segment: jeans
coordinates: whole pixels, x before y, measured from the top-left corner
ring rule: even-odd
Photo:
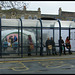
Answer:
[[[47,48],[46,47],[47,55],[51,55],[52,54],[52,50],[51,50]]]
[[[52,49],[52,53],[53,55],[57,55],[56,49],[53,47]]]

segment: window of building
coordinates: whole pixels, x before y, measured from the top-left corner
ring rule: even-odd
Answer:
[[[37,16],[35,14],[34,19],[37,19]]]
[[[22,14],[21,19],[24,19],[24,15],[23,16]]]
[[[4,15],[3,13],[2,18],[4,18],[5,20],[6,16],[5,13]]]
[[[16,17],[17,16],[13,15],[12,14],[11,19],[16,19]]]
[[[28,19],[32,19],[31,14],[30,16],[29,14]]]

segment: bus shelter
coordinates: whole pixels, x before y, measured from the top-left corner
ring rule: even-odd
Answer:
[[[46,54],[46,50],[44,50],[45,46],[45,43],[48,37],[50,38],[53,37],[54,42],[55,40],[56,49],[59,55],[61,55],[60,50],[60,43],[57,41],[60,40],[61,36],[64,38],[65,41],[65,37],[68,36],[69,36],[71,40],[72,36],[72,34],[75,34],[74,30],[75,26],[74,23],[75,25],[74,21],[64,21],[56,20],[52,20],[38,19],[39,20],[33,19],[35,20],[27,19],[0,19],[0,38],[1,36],[0,41],[0,56],[3,57],[22,57],[28,55],[28,44],[27,39],[28,41],[28,35],[31,35],[34,45],[34,49],[30,51],[32,52],[30,53],[34,56],[35,55],[41,55],[45,54],[44,55]],[[14,36],[18,37],[17,38],[17,48],[14,49],[13,43],[15,42],[13,42],[11,45],[11,40],[9,39],[10,37],[14,39]],[[6,38],[9,43],[9,45],[4,51],[3,43],[5,40],[6,42]],[[64,29],[66,34],[63,35],[64,31]],[[71,32],[72,31],[74,32]]]

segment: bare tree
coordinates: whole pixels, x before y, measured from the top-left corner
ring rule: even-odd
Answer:
[[[23,1],[0,1],[0,7],[1,5],[2,9],[6,9],[4,10],[13,8],[17,9],[21,9],[19,10],[23,9],[23,6],[27,6],[25,7],[27,8],[29,4],[29,2]]]

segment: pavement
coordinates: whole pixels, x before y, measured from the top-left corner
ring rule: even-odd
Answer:
[[[34,55],[30,56],[24,55],[24,57],[20,58],[22,57],[14,57],[16,58],[12,57],[14,58],[8,57],[9,58],[6,57],[0,58],[0,74],[75,74],[75,52],[73,52],[70,56],[68,53],[65,55],[62,54],[61,56],[57,55],[54,56],[54,55],[49,56],[45,55],[41,56],[37,55]]]
[[[25,56],[21,58],[22,57],[19,58],[15,58],[17,57],[13,58],[0,58],[0,62],[3,61],[27,61],[32,60],[30,61],[34,60],[32,61],[37,60],[48,60],[46,59],[50,60],[48,59],[52,60],[57,59],[58,60],[62,60],[75,59],[75,53],[70,54],[72,55],[67,54],[65,55],[62,54],[61,56],[57,55],[53,56],[55,55],[49,56],[45,56],[47,55],[41,56],[38,55],[34,56],[26,56],[25,58]]]

